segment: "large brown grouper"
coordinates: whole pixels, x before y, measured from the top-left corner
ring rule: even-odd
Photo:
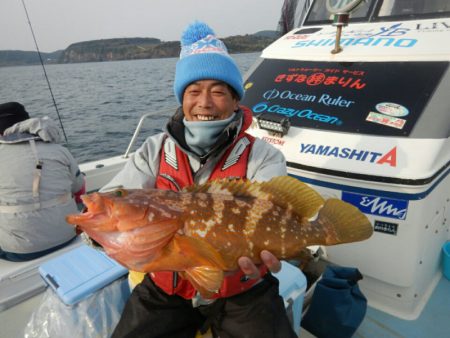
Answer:
[[[289,176],[281,176],[264,183],[252,183],[242,180],[221,180],[190,187],[180,192],[153,189],[139,190],[128,190],[122,189],[106,193],[94,193],[81,197],[88,210],[84,213],[69,215],[67,219],[68,223],[76,225],[104,248],[107,254],[131,270],[144,272],[167,271],[179,271],[182,277],[188,279],[205,298],[219,289],[222,283],[224,272],[238,268],[237,259],[242,256],[249,256],[256,264],[260,263],[260,252],[264,249],[271,252],[280,259],[294,258],[306,247],[312,245],[333,245],[364,240],[370,237],[373,230],[368,218],[355,207],[338,199],[324,200],[319,194],[307,185]]]

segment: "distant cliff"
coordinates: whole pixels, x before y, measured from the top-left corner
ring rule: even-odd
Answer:
[[[69,63],[88,62],[111,61],[141,59],[174,57],[178,57],[180,52],[180,41],[174,41],[165,42],[155,38],[118,38],[114,39],[107,39],[74,43],[64,50],[52,53],[41,53],[45,63]],[[222,39],[228,48],[229,53],[238,53],[257,52],[263,49],[276,39],[276,32],[272,31],[263,31],[251,35],[233,36]],[[0,51],[0,66],[9,66],[31,64],[39,64],[39,59],[36,52],[13,51]]]
[[[112,39],[83,42],[70,45],[62,54],[59,61],[61,63],[65,63],[103,61],[109,61],[156,58],[174,57],[178,57],[180,53],[180,41],[175,41],[163,42],[158,39],[152,38],[124,38],[122,39]],[[259,51],[263,49],[269,44],[274,41],[273,37],[254,35],[246,35],[244,36],[234,36],[223,39],[230,53],[241,53]]]
[[[157,52],[159,46],[164,45],[169,43],[162,43],[159,39],[153,38],[120,38],[116,39],[110,39],[81,42],[70,45],[61,55],[59,61],[61,63],[86,62],[111,61],[117,60],[140,59],[154,57],[161,57]]]
[[[39,56],[37,52],[28,51],[8,50],[4,51],[0,50],[0,67],[5,66],[29,65],[38,64],[40,63]],[[61,50],[56,52],[48,53],[40,53],[44,63],[48,64],[55,63],[59,62],[60,57],[63,51]]]

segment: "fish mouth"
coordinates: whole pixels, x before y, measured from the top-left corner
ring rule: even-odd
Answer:
[[[105,201],[99,193],[95,193],[91,194],[81,195],[82,202],[86,206],[82,213],[76,214],[70,214],[66,216],[67,223],[74,225],[81,226],[81,227],[90,222],[94,219],[104,218],[104,215],[108,212],[107,208],[107,204],[105,204]]]
[[[81,198],[83,203],[86,207],[88,211],[97,212],[103,211],[105,208],[105,199],[98,193],[92,193],[94,194],[82,195]]]
[[[82,226],[87,222],[93,218],[93,215],[88,212],[84,213],[76,214],[70,214],[66,216],[66,222],[73,225]]]

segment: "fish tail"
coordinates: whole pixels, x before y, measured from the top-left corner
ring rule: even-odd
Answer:
[[[350,204],[338,199],[329,199],[325,202],[319,193],[306,184],[290,176],[280,176],[261,184],[261,190],[266,191],[278,197],[272,201],[282,207],[292,208],[292,211],[303,219],[309,219],[314,216],[319,212],[316,220],[311,222],[314,228],[323,231],[323,236],[319,236],[321,243],[310,243],[309,245],[317,244],[330,245],[360,241],[367,239],[372,235],[373,229],[369,220],[359,209]],[[310,238],[313,241],[315,237]]]
[[[367,239],[372,235],[373,231],[372,225],[366,216],[356,207],[339,199],[328,199],[320,211],[316,220],[310,223],[312,223],[314,227],[322,228],[325,233],[325,243],[316,243],[318,244],[331,245],[361,241]]]

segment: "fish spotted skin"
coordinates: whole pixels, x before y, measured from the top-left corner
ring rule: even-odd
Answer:
[[[280,258],[287,258],[287,254],[297,251],[300,246],[304,247],[308,245],[309,231],[317,232],[319,229],[312,228],[307,220],[303,220],[289,209],[284,209],[276,205],[271,201],[259,199],[252,197],[235,197],[231,195],[194,193],[190,202],[186,205],[190,211],[185,217],[183,232],[187,236],[204,239],[217,250],[228,264],[227,268],[231,270],[237,268],[237,258],[244,256],[252,258],[255,263],[260,263],[259,253],[264,249],[268,250]]]
[[[318,193],[304,183],[288,176],[279,176],[267,182],[253,183],[242,180],[229,180],[211,181],[204,184],[191,186],[180,192],[151,189],[139,190],[122,190],[106,193],[94,193],[82,197],[88,213],[67,216],[68,223],[75,224],[104,247],[106,253],[130,269],[143,272],[166,271],[182,271],[182,275],[189,279],[201,294],[207,296],[219,289],[223,279],[223,271],[238,269],[237,259],[242,256],[251,257],[254,263],[260,263],[260,252],[267,249],[280,259],[288,259],[298,256],[305,247],[312,245],[333,245],[364,240],[372,236],[372,227],[367,217],[355,207],[338,199],[324,200]]]

